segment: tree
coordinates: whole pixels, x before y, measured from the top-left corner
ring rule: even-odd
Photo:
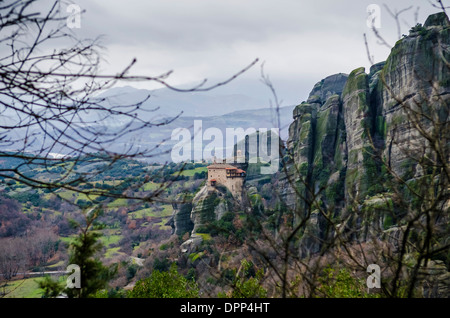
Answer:
[[[192,281],[188,281],[185,277],[178,273],[175,263],[173,263],[168,271],[164,271],[154,270],[148,278],[138,281],[133,289],[128,294],[128,298],[199,298],[199,290],[197,285]]]
[[[114,276],[117,271],[117,266],[105,267],[99,259],[95,257],[96,252],[100,251],[102,247],[102,243],[97,239],[102,235],[98,232],[92,231],[91,227],[94,221],[98,216],[101,211],[97,209],[93,211],[91,209],[87,214],[86,219],[87,223],[85,227],[81,229],[81,233],[79,235],[71,244],[71,254],[69,258],[69,264],[75,264],[80,267],[81,281],[81,289],[74,288],[66,289],[68,297],[86,298],[94,295],[98,291],[106,288],[108,283]]]
[[[7,288],[8,284],[12,279],[18,275],[19,271],[23,271],[25,268],[27,260],[25,248],[24,239],[22,238],[4,238],[0,240],[0,298],[8,294]]]
[[[323,274],[319,277],[318,282],[319,285],[317,289],[318,296],[328,298],[365,298],[372,297],[372,295],[366,293],[367,287],[365,283],[364,279],[358,279],[352,276],[348,269],[342,268],[338,270],[334,269],[331,266],[323,270]],[[375,294],[373,296],[376,297],[379,295]]]
[[[23,213],[20,205],[17,201],[13,199],[5,198],[0,197],[0,212],[1,210],[0,219],[0,237],[6,237],[23,235],[26,231],[27,227],[30,223],[29,218]]]
[[[237,272],[231,285],[232,289],[229,293],[219,293],[219,297],[238,298],[263,298],[267,297],[267,290],[261,286],[264,277],[264,273],[262,269],[258,270],[255,274],[253,264],[245,259],[241,261],[241,265]]]
[[[80,288],[74,288],[64,287],[51,279],[47,278],[40,283],[40,288],[44,289],[44,296],[55,297],[62,293],[66,294],[70,298],[84,298],[95,297],[98,292],[106,289],[109,281],[113,278],[117,271],[117,266],[105,267],[95,254],[102,249],[102,244],[98,239],[101,235],[100,233],[92,230],[93,223],[100,214],[100,209],[91,209],[85,214],[87,223],[83,226],[79,225],[81,230],[79,235],[70,245],[71,249],[68,264],[74,264],[79,266],[80,270]]]

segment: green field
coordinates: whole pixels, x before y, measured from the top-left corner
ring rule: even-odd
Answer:
[[[60,237],[61,241],[67,244],[67,245],[71,245],[69,244],[75,239],[76,235],[72,235],[74,236],[66,237]]]
[[[143,188],[143,191],[153,191],[158,189],[161,185],[160,183],[150,182],[149,182],[145,184]]]
[[[103,234],[100,238],[100,241],[106,246],[108,246],[112,244],[117,244],[122,238],[122,236],[120,235],[107,235]],[[78,235],[72,235],[74,236],[66,237],[60,237],[61,241],[65,242],[68,246],[77,236]]]
[[[6,294],[5,298],[41,298],[43,291],[39,287],[37,282],[43,278],[29,278],[20,280],[10,282],[6,288]]]
[[[108,248],[105,254],[104,253],[105,258],[111,258],[117,255],[125,255],[124,253],[120,252],[119,253],[120,247],[116,247],[114,248]]]
[[[67,190],[63,189],[65,190],[60,190],[54,193],[58,196],[65,200],[74,201],[81,200],[90,201],[94,200],[99,196],[97,195],[87,195],[83,193],[76,192],[69,190]],[[48,199],[54,194],[49,193],[44,195],[44,199]]]
[[[105,235],[105,234],[100,237],[101,242],[106,246],[108,246],[112,244],[117,244],[122,238],[122,236],[120,235]]]
[[[164,217],[171,216],[173,212],[173,208],[170,204],[165,204],[160,206],[163,209],[160,211],[158,211],[153,208],[152,207],[143,209],[133,212],[129,213],[129,216],[133,218],[139,219],[147,217]]]
[[[124,207],[128,206],[128,199],[120,198],[119,198],[110,203],[108,203],[107,207],[109,208],[113,208]]]
[[[200,173],[204,171],[205,171],[206,173],[207,169],[206,167],[196,167],[198,168],[188,170],[184,170],[180,173],[181,172],[176,172],[171,175],[179,175],[184,176],[193,177],[195,173]]]

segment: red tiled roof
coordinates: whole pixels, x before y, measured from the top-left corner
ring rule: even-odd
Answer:
[[[207,165],[207,169],[221,169],[234,168],[236,168],[231,165],[227,164],[216,163],[208,166]]]

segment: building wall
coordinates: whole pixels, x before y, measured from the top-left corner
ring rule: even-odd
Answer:
[[[243,177],[237,177],[233,178],[228,178],[226,181],[226,187],[232,192],[233,196],[240,193],[242,190],[244,179]]]
[[[208,182],[212,179],[216,179],[218,183],[225,184],[227,180],[226,175],[226,170],[224,169],[209,169],[208,172]]]
[[[241,177],[227,178],[226,175],[226,169],[220,169],[210,168],[212,169],[208,169],[208,185],[210,185],[210,180],[215,179],[218,184],[221,184],[227,187],[227,189],[231,192],[234,197],[238,196],[240,198],[244,182],[245,177]]]

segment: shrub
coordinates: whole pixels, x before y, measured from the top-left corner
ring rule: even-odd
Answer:
[[[242,271],[239,271],[240,274],[236,275],[233,280],[233,290],[227,294],[223,293],[219,293],[217,297],[225,298],[223,297],[232,298],[263,298],[267,297],[267,290],[261,286],[264,275],[262,268],[256,272],[252,263],[247,261],[244,259],[241,263],[241,267]]]
[[[317,290],[319,297],[330,298],[363,298],[376,297],[379,295],[373,294],[369,294],[365,292],[365,285],[364,280],[355,278],[351,276],[350,271],[344,268],[340,269],[336,269],[329,267],[323,270],[323,274],[318,280],[319,284],[319,288]]]
[[[137,282],[135,286],[128,294],[128,298],[199,298],[199,289],[196,283],[187,279],[177,272],[176,264],[172,264],[168,272],[161,272],[157,270],[153,271],[150,277]]]

